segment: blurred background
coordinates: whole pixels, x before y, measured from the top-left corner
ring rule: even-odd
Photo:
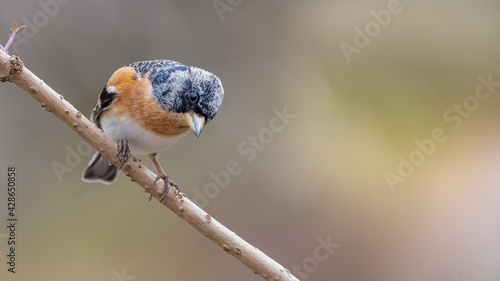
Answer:
[[[301,280],[461,280],[500,280],[500,237],[500,110],[500,1],[405,0],[342,1],[134,1],[4,0],[0,5],[0,41],[5,44],[11,22],[27,25],[10,51],[20,55],[25,65],[88,117],[105,82],[116,69],[133,61],[166,58],[206,69],[221,77],[226,93],[223,108],[198,139],[192,133],[160,156],[164,168],[185,194],[223,224],[285,266]],[[261,280],[257,276],[156,201],[148,202],[148,195],[123,175],[113,186],[81,183],[80,176],[92,153],[76,134],[13,84],[0,84],[0,226],[1,280]],[[17,274],[7,272],[7,166],[17,167]],[[223,185],[211,176],[225,170],[231,160],[237,162],[242,171]],[[154,169],[148,157],[142,157],[144,165]]]

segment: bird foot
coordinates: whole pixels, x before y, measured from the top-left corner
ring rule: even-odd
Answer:
[[[159,173],[154,182],[153,185],[155,185],[158,180],[161,179],[164,181],[164,192],[161,198],[160,203],[162,203],[167,196],[168,192],[169,192],[170,186],[174,187],[175,191],[176,191],[176,195],[180,193],[179,187],[176,183],[170,180],[168,176],[164,173]],[[152,194],[149,199],[149,201],[151,201],[153,196]]]
[[[131,154],[129,146],[127,140],[121,140],[117,142],[118,152],[117,156],[118,156],[121,163],[119,167],[118,166],[118,170],[121,170],[122,167],[125,162],[127,161]]]

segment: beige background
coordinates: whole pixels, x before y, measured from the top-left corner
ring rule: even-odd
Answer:
[[[205,211],[288,268],[305,264],[310,270],[302,280],[499,280],[500,276],[500,134],[499,125],[500,87],[472,110],[465,112],[460,125],[443,118],[444,113],[473,96],[481,75],[500,82],[500,4],[496,1],[404,0],[386,26],[374,31],[373,38],[347,61],[340,47],[342,42],[355,46],[356,26],[362,30],[375,21],[371,11],[386,9],[390,1],[243,1],[220,18],[211,1],[69,1],[49,16],[37,2],[5,0],[0,4],[0,40],[5,44],[11,21],[23,24],[34,19],[40,24],[26,42],[17,46],[25,65],[88,116],[109,74],[122,65],[139,60],[166,58],[205,68],[218,75],[227,91],[222,109],[212,123],[208,124],[198,140],[192,133],[160,157],[164,168],[190,198],[213,180],[208,173],[223,170],[231,159],[241,165],[241,172],[205,206]],[[18,167],[17,213],[18,273],[8,274],[5,259],[7,248],[5,237],[0,237],[0,280],[118,280],[114,274],[123,270],[135,280],[261,280],[253,273],[156,202],[147,202],[148,195],[122,175],[114,186],[81,183],[80,174],[91,155],[87,154],[73,164],[66,161],[67,149],[77,149],[80,138],[14,85],[0,84],[0,234],[6,234],[6,169],[11,163]],[[388,171],[397,173],[399,155],[406,159],[418,149],[415,140],[429,139],[438,127],[446,136],[404,182],[391,189],[383,175]],[[237,150],[240,144],[268,127],[274,110],[285,108],[297,116],[249,161]],[[313,260],[318,240],[328,238],[341,245],[323,261]],[[55,162],[75,166],[59,180],[52,166]],[[146,157],[141,157],[146,166],[155,168]]]

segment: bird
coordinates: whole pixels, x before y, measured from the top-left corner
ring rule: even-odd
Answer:
[[[172,146],[191,130],[199,138],[203,127],[213,119],[220,110],[224,96],[224,90],[220,79],[212,73],[197,67],[185,65],[174,60],[158,59],[160,60],[138,61],[121,67],[112,74],[99,96],[90,118],[105,134],[117,143],[118,155],[121,165],[117,167],[103,157],[99,152],[95,153],[82,173],[82,181],[89,183],[99,183],[109,185],[115,182],[118,177],[118,172],[131,154],[148,155],[158,170],[158,174],[153,184],[162,178],[165,188],[161,201],[165,199],[171,184],[179,192],[178,186],[170,180],[164,171],[158,159],[159,154]]]

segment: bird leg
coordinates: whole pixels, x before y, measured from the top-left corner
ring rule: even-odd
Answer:
[[[118,166],[118,170],[121,170],[122,167],[125,162],[127,161],[131,154],[128,144],[128,141],[126,140],[121,140],[117,142],[118,152],[117,156],[118,156],[121,163],[119,167]]]
[[[155,165],[158,171],[158,175],[155,180],[153,184],[154,186],[158,180],[161,179],[164,181],[165,190],[160,201],[161,203],[165,199],[169,191],[169,189],[170,185],[174,187],[177,195],[179,192],[179,188],[177,184],[169,179],[169,178],[165,173],[162,168],[158,160],[158,153],[154,153],[149,155],[152,161]],[[151,201],[152,196],[151,194],[150,199]]]

